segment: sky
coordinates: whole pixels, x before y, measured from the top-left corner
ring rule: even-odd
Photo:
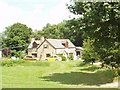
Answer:
[[[13,25],[13,24],[18,22],[23,24],[27,24],[26,25],[34,30],[41,30],[43,26],[44,27],[47,23],[53,24],[56,24],[62,22],[63,20],[67,20],[74,17],[75,16],[71,13],[69,11],[67,8],[66,3],[68,3],[71,1],[69,0],[0,0],[0,12],[1,10],[0,19],[0,33],[4,31],[5,31],[5,27],[7,27]]]

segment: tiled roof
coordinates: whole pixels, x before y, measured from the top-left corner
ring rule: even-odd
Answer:
[[[35,41],[31,41],[31,42],[28,47],[28,48],[32,48],[33,46],[33,42],[35,42],[40,45],[41,43],[41,41],[39,40],[33,40]]]
[[[67,41],[68,43],[68,48],[70,48],[74,47],[75,48],[74,44],[68,39],[45,39],[55,48],[65,48],[65,46],[61,44],[64,43]]]
[[[81,47],[76,47],[76,50],[83,50],[83,48]]]

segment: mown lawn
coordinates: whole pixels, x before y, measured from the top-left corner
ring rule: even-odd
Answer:
[[[12,66],[3,66],[2,69],[2,87],[5,88],[85,88],[83,87],[95,88],[93,87],[101,88],[100,85],[113,82],[114,78],[114,75],[112,71],[107,69],[101,69],[100,67],[89,65],[90,64],[84,65],[84,63],[80,61],[73,61],[63,62],[59,61],[53,62],[41,61],[33,62],[29,61],[25,61],[25,62],[20,64],[16,64]]]

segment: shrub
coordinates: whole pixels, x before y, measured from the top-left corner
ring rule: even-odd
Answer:
[[[13,66],[13,62],[9,61],[2,61],[1,66],[9,66],[7,67]]]
[[[73,54],[70,54],[69,56],[69,60],[73,60]]]
[[[64,56],[62,56],[62,61],[66,61],[68,59]]]
[[[11,52],[10,57],[15,56],[15,57],[19,57],[20,59],[24,58],[26,54],[25,51],[21,51],[11,50]]]
[[[1,62],[1,66],[9,66],[7,67],[14,66],[16,64],[21,64],[25,62],[25,60],[6,60]]]
[[[62,59],[62,61],[67,61],[67,58],[61,54],[58,54],[58,57],[59,55]]]
[[[85,39],[83,43],[83,48],[84,48],[82,52],[82,60],[83,58],[85,62],[92,62],[93,63],[97,60],[99,60],[99,56],[94,49],[93,44],[94,41],[89,39]]]
[[[118,77],[119,73],[119,70],[115,69],[114,68],[113,73],[114,77]]]
[[[112,67],[113,70],[113,67],[116,67],[116,62],[110,62],[110,66]]]

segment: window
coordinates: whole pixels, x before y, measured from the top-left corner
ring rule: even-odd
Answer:
[[[46,44],[45,43],[44,48],[48,48],[48,45]]]
[[[80,55],[80,51],[76,51],[76,55]]]
[[[28,58],[32,58],[32,56],[25,56]]]
[[[57,58],[57,56],[54,56],[54,58]]]
[[[37,57],[37,54],[36,53],[32,53],[32,56]]]
[[[50,54],[46,54],[46,57],[50,57],[51,55]]]
[[[35,42],[33,42],[33,44],[32,48],[35,48],[39,45]]]
[[[62,41],[62,45],[66,48],[68,48],[68,41]]]
[[[63,46],[65,46],[65,43],[62,43]]]

